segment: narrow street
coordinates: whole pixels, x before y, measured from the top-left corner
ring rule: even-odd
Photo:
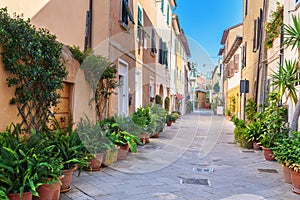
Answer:
[[[229,200],[261,200],[265,199],[276,200],[289,200],[300,199],[298,195],[292,193],[291,186],[283,181],[281,168],[277,162],[265,161],[260,151],[246,150],[233,143],[233,135],[234,125],[224,117],[213,115],[211,111],[201,110],[192,114],[183,116],[174,124],[170,127],[165,127],[159,138],[151,138],[151,142],[144,146],[140,146],[137,154],[129,154],[126,160],[119,161],[110,167],[104,168],[97,172],[84,172],[78,177],[74,175],[71,192],[61,195],[61,200],[67,200],[71,199],[78,200],[98,199],[105,200],[129,199],[133,200],[168,199],[191,200],[195,199],[204,200],[224,199]]]

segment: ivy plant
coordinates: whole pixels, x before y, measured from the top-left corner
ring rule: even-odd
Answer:
[[[10,104],[18,106],[18,114],[22,119],[21,126],[23,130],[28,131],[32,129],[40,131],[43,130],[48,119],[52,115],[50,108],[57,105],[60,97],[57,90],[63,88],[62,80],[68,75],[62,62],[61,55],[62,45],[56,41],[56,36],[49,33],[48,30],[41,28],[38,29],[31,24],[29,19],[25,20],[19,15],[10,16],[5,8],[0,8],[0,44],[3,48],[3,56],[4,68],[10,74],[6,79],[8,87],[15,87],[15,96],[10,100]]]

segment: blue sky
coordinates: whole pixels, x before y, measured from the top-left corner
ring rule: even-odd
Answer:
[[[219,0],[215,1],[197,0],[177,0],[177,7],[173,12],[178,15],[181,27],[184,29],[185,34],[188,39],[192,55],[192,59],[197,63],[200,72],[206,75],[208,72],[213,70],[217,63],[217,55],[219,50],[222,46],[220,43],[224,29],[242,22],[243,0]]]

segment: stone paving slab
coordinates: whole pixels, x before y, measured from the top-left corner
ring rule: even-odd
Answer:
[[[170,127],[166,127],[160,138],[152,139],[150,145],[140,146],[138,154],[130,154],[127,159],[123,161],[119,161],[110,167],[104,168],[99,172],[83,172],[80,177],[74,176],[71,191],[61,195],[61,200],[113,200],[123,199],[138,200],[162,200],[166,199],[189,200],[281,200],[300,200],[300,196],[291,192],[291,185],[284,183],[281,169],[277,162],[264,160],[261,151],[245,152],[237,145],[233,143],[233,135],[234,125],[224,117],[212,115],[212,111],[202,110],[191,114],[182,116],[181,119]],[[183,184],[181,180],[186,178],[197,179],[207,179],[210,185]],[[279,173],[262,173],[256,169],[275,169]],[[206,169],[210,169],[210,172],[195,170],[199,168]]]

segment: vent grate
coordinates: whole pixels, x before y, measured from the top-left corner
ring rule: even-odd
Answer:
[[[274,169],[256,169],[261,173],[278,173],[278,171]]]
[[[181,184],[190,184],[199,185],[203,185],[208,186],[209,184],[209,183],[208,179],[204,179],[188,178],[181,178]]]

